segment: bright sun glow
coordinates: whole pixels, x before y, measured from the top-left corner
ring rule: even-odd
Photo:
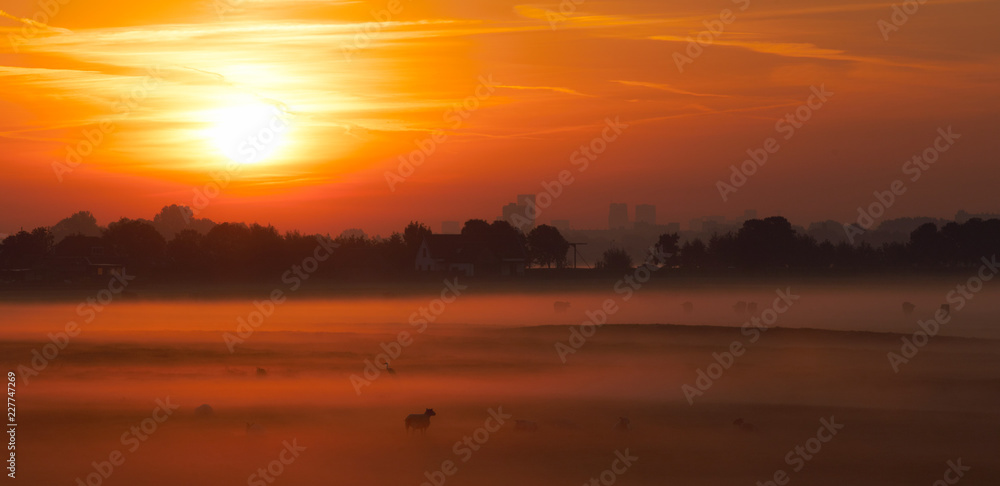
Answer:
[[[209,116],[212,122],[212,126],[207,133],[210,141],[228,158],[241,164],[253,164],[268,160],[286,144],[289,127],[289,115],[284,108],[257,100],[231,105],[211,112]]]

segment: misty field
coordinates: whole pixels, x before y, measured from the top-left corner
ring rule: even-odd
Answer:
[[[773,306],[776,285],[681,293],[652,290],[624,302],[614,291],[532,295],[464,295],[430,320],[420,314],[438,294],[352,299],[291,299],[270,309],[259,300],[125,300],[112,302],[86,322],[75,301],[0,303],[4,318],[0,351],[5,371],[17,371],[17,478],[22,484],[157,485],[177,484],[418,485],[684,484],[930,485],[961,472],[967,484],[997,484],[1000,474],[1000,343],[995,320],[999,300],[987,290],[971,301],[895,371],[888,358],[944,300],[948,286],[866,291],[829,288],[791,289],[799,296],[769,329],[743,325],[751,316],[736,314],[731,305],[738,300],[759,302],[758,314]],[[599,311],[608,298],[619,309],[578,346],[570,343],[571,330]],[[40,369],[31,362],[68,320],[81,329]],[[237,335],[238,319],[252,319],[255,308],[271,312],[230,351],[225,334]],[[435,410],[426,433],[406,433],[405,416]],[[373,364],[380,353],[392,354],[393,375]],[[918,305],[911,317],[899,311],[904,297]],[[565,314],[553,311],[555,300],[571,302]],[[620,416],[629,419],[630,431],[615,430]],[[559,342],[576,352],[559,352]]]

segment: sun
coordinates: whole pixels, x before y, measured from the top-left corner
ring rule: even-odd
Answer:
[[[290,114],[281,104],[254,100],[235,103],[215,110],[209,113],[211,125],[206,134],[213,145],[229,159],[240,164],[255,164],[271,159],[286,143],[288,138]]]

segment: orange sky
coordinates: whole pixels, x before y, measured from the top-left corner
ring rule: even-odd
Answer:
[[[440,220],[493,219],[516,194],[537,192],[563,170],[574,171],[575,180],[539,219],[569,219],[575,227],[605,227],[609,202],[656,203],[661,223],[708,214],[735,216],[752,207],[764,215],[779,212],[800,224],[828,218],[846,221],[901,175],[901,165],[933,143],[938,128],[950,126],[963,137],[887,212],[887,217],[922,215],[949,217],[957,210],[997,211],[1000,86],[1000,1],[930,0],[885,40],[876,22],[892,18],[893,3],[736,0],[585,0],[556,18],[559,4],[445,0],[354,1],[282,0],[152,0],[128,3],[108,0],[69,0],[46,13],[37,2],[1,0],[0,12],[0,234],[54,222],[78,210],[92,210],[102,225],[121,216],[150,218],[165,204],[197,205],[193,191],[225,172],[233,181],[199,212],[204,218],[276,224],[279,228],[336,233],[352,226],[383,235],[417,218],[437,229]],[[836,93],[736,194],[723,201],[715,184],[752,148],[777,135],[774,122],[806,101],[813,85]],[[570,154],[600,134],[609,116],[630,125],[584,173],[576,170]],[[680,73],[672,57],[728,7],[736,18]],[[435,133],[445,139],[413,174],[391,190],[384,174]],[[108,131],[91,154],[69,171],[53,167],[103,122]],[[250,133],[279,132],[281,136],[248,159],[232,149]],[[459,124],[452,105],[473,99],[484,76],[496,83]],[[379,23],[372,14],[396,9]]]

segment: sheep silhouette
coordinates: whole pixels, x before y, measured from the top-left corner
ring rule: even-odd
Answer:
[[[423,414],[411,414],[406,417],[404,421],[406,431],[410,432],[411,429],[416,430],[420,430],[423,434],[430,425],[430,417],[434,416],[437,414],[433,409],[427,408]]]

